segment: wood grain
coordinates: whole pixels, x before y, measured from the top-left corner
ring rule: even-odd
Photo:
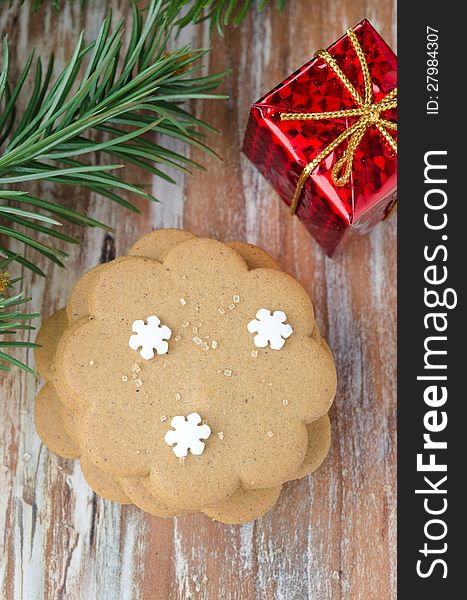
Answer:
[[[223,163],[201,157],[209,171],[187,178],[177,175],[177,188],[156,180],[152,184],[164,203],[150,206],[140,202],[144,214],[136,218],[95,196],[42,184],[42,194],[82,207],[116,228],[113,236],[95,230],[75,231],[83,245],[72,248],[67,271],[41,262],[50,277],[46,280],[27,274],[27,290],[33,297],[33,307],[46,316],[65,303],[71,285],[88,267],[122,253],[140,235],[155,227],[182,226],[198,234],[227,239],[243,239],[263,246],[308,289],[313,298],[320,327],[330,342],[338,367],[339,389],[332,413],[333,444],[328,460],[314,476],[287,485],[276,507],[265,518],[244,526],[224,526],[200,515],[164,520],[106,502],[91,493],[74,462],[60,459],[46,451],[33,428],[33,405],[39,382],[19,371],[1,380],[0,425],[0,532],[1,536],[0,597],[6,600],[130,600],[189,599],[385,600],[396,598],[395,560],[396,544],[396,414],[395,387],[396,269],[396,218],[377,226],[370,236],[347,248],[335,261],[326,258],[297,219],[293,219],[271,188],[239,152],[249,105],[310,57],[317,48],[324,47],[366,15],[390,43],[395,44],[395,0],[293,0],[283,15],[269,9],[260,15],[250,15],[239,30],[229,30],[223,40],[215,35],[208,70],[232,69],[224,87],[231,99],[196,105],[197,114],[217,126],[223,133],[210,141],[224,159]],[[83,15],[75,1],[57,15],[48,7],[33,17],[27,8],[0,9],[0,32],[9,34],[16,74],[33,45],[45,56],[53,49],[60,64],[70,56],[74,39],[83,28],[93,35],[108,2],[90,0]],[[180,39],[200,45],[209,44],[207,28],[195,27],[185,30]],[[129,12],[128,2],[112,1],[115,17]],[[142,172],[131,171],[127,177],[151,182]]]

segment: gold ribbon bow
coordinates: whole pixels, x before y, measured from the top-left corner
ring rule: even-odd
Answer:
[[[369,127],[375,126],[388,146],[397,153],[397,146],[396,142],[388,130],[397,130],[396,123],[383,118],[380,113],[397,107],[397,87],[378,102],[374,102],[372,82],[368,65],[362,48],[354,31],[350,29],[346,32],[351,41],[359,60],[364,80],[365,98],[362,97],[339,67],[334,59],[328,51],[324,50],[319,51],[316,55],[324,60],[355,100],[357,107],[353,109],[316,113],[281,113],[281,120],[317,120],[352,117],[360,117],[355,123],[350,126],[316,156],[314,160],[307,164],[304,168],[297,184],[291,203],[291,213],[295,214],[304,185],[308,178],[319,164],[324,160],[345,140],[349,138],[347,148],[344,154],[335,164],[332,169],[332,176],[335,184],[340,187],[349,182],[356,150]]]

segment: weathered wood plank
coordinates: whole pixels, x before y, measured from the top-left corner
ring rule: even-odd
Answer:
[[[224,40],[215,37],[209,70],[233,69],[224,87],[231,100],[198,105],[199,115],[221,128],[223,135],[211,141],[225,162],[203,159],[209,171],[189,179],[178,176],[178,188],[155,180],[154,187],[164,204],[150,206],[140,203],[144,214],[136,219],[99,198],[66,190],[65,202],[87,206],[93,215],[116,227],[112,238],[99,231],[77,232],[84,244],[72,251],[66,272],[43,262],[49,274],[47,281],[27,275],[34,308],[45,316],[63,304],[74,280],[91,265],[125,251],[135,238],[152,227],[183,226],[199,234],[228,239],[245,239],[263,246],[312,293],[320,327],[333,348],[339,373],[339,389],[333,414],[333,444],[329,458],[315,476],[287,485],[276,507],[260,521],[239,527],[221,525],[199,515],[164,521],[144,514],[134,508],[116,506],[95,497],[88,489],[76,465],[51,455],[41,444],[34,430],[32,408],[38,383],[21,373],[1,380],[0,427],[0,527],[3,551],[0,566],[0,596],[6,599],[130,599],[203,598],[320,600],[395,599],[395,219],[381,225],[366,239],[350,247],[335,261],[325,258],[299,222],[290,218],[285,207],[239,151],[249,104],[362,17],[367,15],[389,41],[395,42],[395,1],[375,0],[370,5],[362,0],[294,0],[282,16],[272,10],[248,18],[239,30],[228,31]],[[0,13],[0,30],[9,34],[16,70],[23,63],[30,48],[35,44],[44,55],[54,48],[59,63],[68,57],[77,32],[84,27],[93,34],[107,3],[91,0],[83,16],[75,2],[57,16],[48,8],[32,18],[26,7]],[[189,28],[182,36],[198,45],[207,44],[207,29]],[[116,17],[130,9],[124,1],[112,2]],[[45,192],[56,197],[65,192],[48,186]],[[131,172],[132,178],[143,177],[140,172]]]

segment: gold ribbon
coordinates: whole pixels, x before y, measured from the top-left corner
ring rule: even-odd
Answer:
[[[307,164],[304,168],[297,184],[291,203],[291,213],[295,214],[305,182],[318,165],[330,155],[344,140],[349,139],[345,153],[335,164],[332,169],[333,182],[340,187],[348,183],[352,170],[355,153],[368,128],[375,126],[386,143],[396,153],[398,145],[388,130],[397,130],[396,123],[383,118],[380,113],[397,107],[397,87],[378,102],[374,101],[372,81],[365,55],[354,31],[350,28],[347,33],[359,59],[364,81],[365,97],[363,98],[339,67],[334,59],[328,51],[324,50],[317,52],[316,56],[324,60],[355,100],[357,107],[352,109],[317,113],[281,113],[281,120],[317,120],[352,117],[360,117],[355,123],[350,126],[316,156],[314,160]]]

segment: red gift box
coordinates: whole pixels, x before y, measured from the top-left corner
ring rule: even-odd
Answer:
[[[332,255],[338,245],[355,233],[363,234],[388,215],[396,201],[397,167],[396,127],[397,61],[395,54],[367,20],[363,20],[325,51],[321,51],[311,60],[252,106],[244,140],[243,151],[267,179],[306,226],[328,255]]]

